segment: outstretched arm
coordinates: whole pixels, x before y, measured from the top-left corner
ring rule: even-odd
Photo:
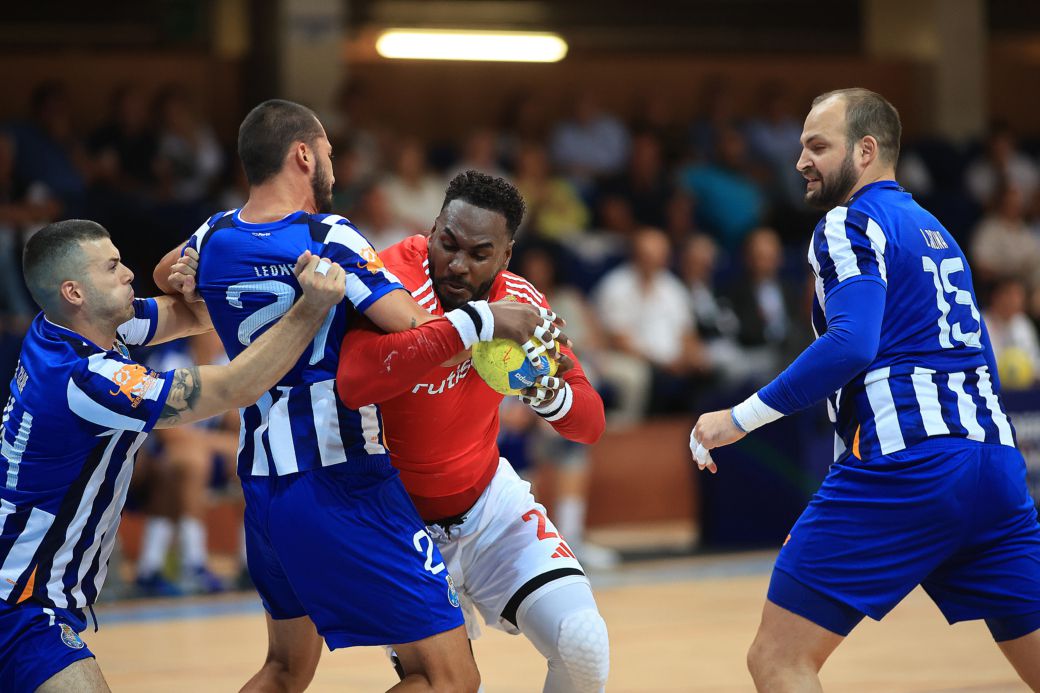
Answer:
[[[208,418],[226,410],[251,405],[290,370],[313,338],[326,316],[342,299],[345,288],[345,273],[339,265],[314,256],[307,250],[297,261],[296,274],[305,294],[283,317],[226,366],[205,366],[177,369],[173,375],[173,382],[156,427],[165,428]],[[321,272],[327,266],[327,273]]]
[[[549,312],[545,318],[537,307],[518,302],[502,301],[489,304],[480,300],[449,312],[443,319],[424,312],[428,321],[388,334],[381,333],[380,326],[366,320],[348,331],[343,340],[337,372],[337,389],[341,400],[351,408],[382,402],[404,393],[420,381],[426,373],[470,348],[474,343],[500,337],[521,341],[537,331],[553,329],[564,322]],[[395,295],[410,303],[412,299],[404,292],[391,292],[372,305],[372,310]]]
[[[861,280],[847,282],[831,292],[826,301],[827,331],[815,341],[778,377],[742,403],[731,409],[707,413],[699,418],[691,434],[691,448],[700,466],[715,471],[708,450],[735,442],[755,428],[818,402],[845,385],[873,361],[878,351],[885,301],[885,285],[865,276]]]

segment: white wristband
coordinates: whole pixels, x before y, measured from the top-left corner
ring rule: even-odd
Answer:
[[[549,422],[554,422],[566,416],[569,412],[573,403],[573,395],[569,383],[564,380],[563,384],[554,400],[544,405],[532,406],[532,409],[544,419]]]
[[[743,402],[732,408],[732,415],[739,428],[746,432],[749,432],[782,417],[783,414],[764,403],[757,392]]]
[[[446,318],[451,322],[458,332],[466,349],[471,348],[477,341],[490,341],[494,334],[494,316],[487,301],[471,301],[456,309],[445,314]]]

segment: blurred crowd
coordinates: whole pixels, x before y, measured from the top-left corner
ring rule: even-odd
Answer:
[[[751,110],[742,111],[729,84],[709,79],[700,88],[700,113],[679,117],[665,93],[648,96],[625,115],[609,111],[592,92],[578,92],[559,108],[526,91],[505,100],[497,123],[475,123],[463,140],[423,139],[389,128],[359,82],[343,88],[323,118],[334,146],[335,211],[350,218],[378,250],[433,226],[449,177],[467,168],[507,177],[521,190],[528,208],[510,267],[537,286],[566,321],[586,371],[605,399],[612,427],[631,426],[651,415],[690,414],[726,392],[746,392],[768,380],[810,341],[807,241],[820,213],[804,207],[804,182],[796,169],[805,104],[791,102],[789,90],[770,82],[758,86]],[[114,90],[104,122],[83,123],[61,82],[36,87],[21,119],[0,126],[0,366],[12,370],[20,336],[36,310],[20,282],[20,250],[29,233],[51,220],[70,217],[92,218],[108,228],[147,293],[151,267],[164,252],[186,238],[210,212],[242,205],[247,191],[232,141],[218,138],[202,103],[185,86],[124,85]],[[957,143],[930,136],[904,142],[897,178],[944,223],[968,254],[1005,388],[1034,388],[1040,371],[1040,158],[1040,141],[1021,139],[1004,124],[996,123],[975,143]],[[583,451],[562,448],[520,409],[503,415],[509,446],[523,441],[509,459],[580,458]],[[221,438],[207,428],[207,461],[186,463],[175,439],[162,440],[154,456],[171,458],[182,477],[209,477],[210,457],[233,454],[234,430]],[[199,586],[207,581],[190,559],[184,570]],[[156,553],[138,574],[150,580]],[[180,517],[198,516],[198,508],[180,507]],[[155,511],[174,524],[172,511]]]

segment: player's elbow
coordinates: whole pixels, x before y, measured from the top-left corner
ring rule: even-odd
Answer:
[[[230,387],[225,390],[227,394],[221,398],[228,403],[228,409],[241,409],[255,404],[263,395],[267,391],[256,386],[243,386],[237,387]]]
[[[843,367],[839,369],[846,374],[841,377],[849,379],[868,368],[874,361],[877,353],[877,349],[876,345],[872,347],[868,344],[857,344],[851,346],[843,351],[840,362]]]
[[[602,436],[606,427],[604,407],[601,399],[593,391],[591,401],[586,402],[587,409],[579,414],[583,425],[563,434],[571,441],[587,445],[596,444]]]
[[[569,438],[575,442],[587,445],[597,444],[605,430],[605,418],[600,411],[600,416],[589,422],[589,424]]]
[[[165,294],[172,294],[173,290],[169,282],[170,271],[168,266],[161,262],[153,270],[152,278],[155,285],[159,290]]]
[[[879,341],[876,337],[872,339],[868,336],[864,335],[851,341],[849,350],[850,358],[854,363],[857,368],[856,372],[862,371],[872,364],[877,355],[879,348]]]
[[[336,393],[341,402],[348,408],[356,410],[373,402],[365,389],[363,379],[356,377],[347,369],[341,368],[337,374],[336,381]]]

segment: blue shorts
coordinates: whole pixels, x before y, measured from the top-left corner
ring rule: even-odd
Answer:
[[[289,619],[309,615],[330,649],[360,645],[391,645],[416,641],[463,625],[457,594],[442,560],[393,467],[385,457],[363,461],[364,469],[350,462],[323,469],[277,477],[250,477],[241,481],[246,501],[245,526],[248,569],[265,607],[273,619]]]
[[[863,461],[847,456],[835,464],[792,530],[777,559],[768,599],[840,635],[846,635],[864,614],[878,621],[920,583],[950,623],[984,618],[997,641],[1016,638],[1040,628],[1040,524],[1025,482],[1026,467],[1021,455],[1015,448],[951,438],[932,438],[900,452]]]
[[[82,612],[62,609],[49,609],[33,602],[27,602],[16,606],[0,603],[0,691],[34,691],[47,680],[77,661],[94,656],[78,634],[87,626]]]

